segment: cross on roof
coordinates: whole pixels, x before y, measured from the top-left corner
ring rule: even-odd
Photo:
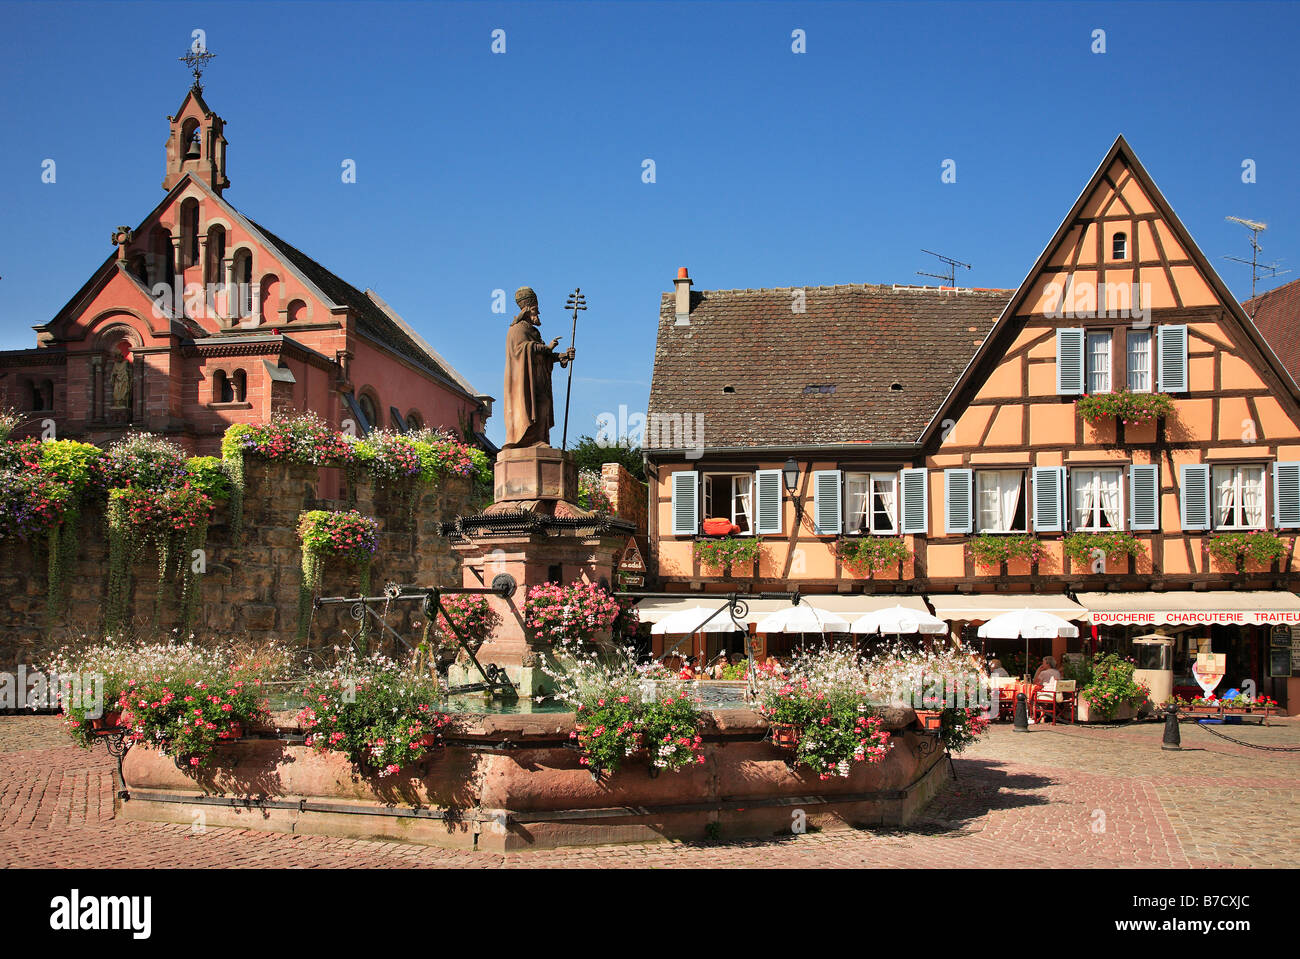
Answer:
[[[197,50],[191,48],[186,55],[177,59],[186,64],[193,74],[194,78],[194,88],[197,92],[202,93],[201,76],[207,65],[208,61],[216,56],[205,49]]]

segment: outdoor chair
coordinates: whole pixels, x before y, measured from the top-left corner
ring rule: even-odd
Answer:
[[[1054,688],[1040,689],[1035,695],[1033,701],[1034,722],[1041,722],[1049,715],[1053,726],[1058,722],[1058,717],[1068,717],[1068,722],[1075,722],[1077,718],[1076,689],[1076,681],[1061,680],[1056,683]]]

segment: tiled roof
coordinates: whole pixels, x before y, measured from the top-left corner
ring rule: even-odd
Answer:
[[[446,366],[417,343],[372,299],[255,221],[250,221],[280,253],[335,303],[346,306],[356,318],[359,330],[378,340],[400,355],[430,369],[445,380],[459,387],[464,381],[460,375]]]
[[[812,446],[861,443],[913,444],[940,407],[1011,297],[1012,290],[965,290],[877,285],[841,286],[693,292],[689,326],[676,326],[674,293],[663,296],[649,406],[651,414],[702,413],[705,448]],[[791,310],[798,289],[803,291],[805,312]]]
[[[1296,381],[1300,384],[1300,280],[1296,280],[1259,295],[1243,303],[1243,308],[1249,317],[1253,312],[1255,325]]]

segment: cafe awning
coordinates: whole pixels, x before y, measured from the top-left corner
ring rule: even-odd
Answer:
[[[1087,615],[1085,608],[1062,594],[932,594],[928,596],[938,618],[949,621],[980,621],[985,622],[1005,613],[1026,609],[1049,613],[1068,620],[1085,620]]]
[[[1286,591],[1222,591],[1129,592],[1092,592],[1076,594],[1088,611],[1087,621],[1095,625],[1255,625],[1300,624],[1300,596]]]
[[[836,614],[851,621],[869,612],[900,605],[923,612],[928,612],[921,595],[887,594],[810,594],[801,596],[801,601],[822,610]],[[682,599],[646,598],[636,605],[642,622],[656,623],[672,613],[698,606],[717,609],[727,601],[727,596],[696,593],[682,595]],[[741,596],[749,609],[744,619],[750,623],[756,623],[767,616],[792,606],[789,600],[746,598]]]

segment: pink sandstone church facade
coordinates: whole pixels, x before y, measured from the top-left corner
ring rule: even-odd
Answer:
[[[57,436],[104,444],[132,431],[145,430],[166,436],[197,455],[217,454],[222,433],[231,423],[262,423],[278,412],[312,411],[338,428],[352,421],[358,434],[369,428],[452,427],[492,451],[483,434],[493,398],[477,391],[372,290],[360,291],[240,212],[225,199],[227,147],[222,119],[206,105],[197,82],[169,122],[163,201],[136,226],[112,230],[113,253],[52,319],[36,327],[36,348],[0,352],[0,407],[14,407],[28,418],[19,434],[48,435],[51,421]]]

